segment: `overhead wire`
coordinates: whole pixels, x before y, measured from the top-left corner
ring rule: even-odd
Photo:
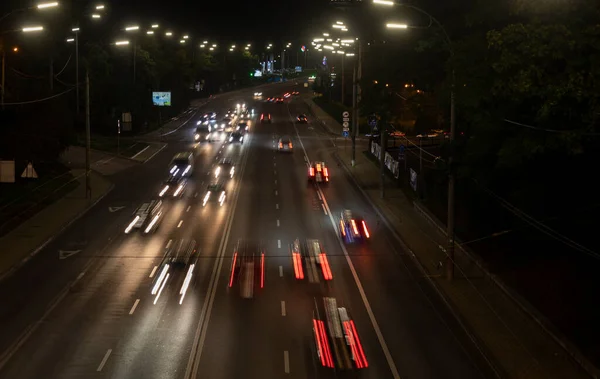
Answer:
[[[73,88],[70,88],[58,94],[51,96],[45,98],[28,101],[22,102],[8,103],[4,103],[5,106],[20,105],[30,104],[42,102],[50,100],[61,96],[73,90]]]
[[[67,60],[64,66],[58,73],[54,75],[55,78],[59,76],[64,71],[68,65],[72,57],[72,53]]]

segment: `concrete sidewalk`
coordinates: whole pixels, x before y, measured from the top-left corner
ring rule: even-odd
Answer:
[[[90,200],[85,198],[85,170],[76,169],[71,172],[79,183],[77,187],[64,197],[49,205],[13,230],[0,238],[0,280],[10,275],[37,253],[70,225],[78,219],[90,208],[103,198],[113,187],[112,183],[99,174],[92,171],[91,178],[92,195]]]
[[[388,179],[384,200],[380,195],[380,174],[378,165],[363,154],[363,149],[357,148],[355,166],[351,166],[351,149],[344,150],[339,144],[336,153],[345,170],[349,172],[368,199],[397,236],[399,243],[403,244],[414,256],[424,275],[430,279],[434,287],[496,371],[500,377],[537,379],[558,378],[582,378],[597,377],[597,370],[583,358],[575,348],[551,331],[535,311],[483,269],[467,252],[456,249],[456,276],[454,281],[448,282],[444,277],[444,268],[439,265],[445,261],[446,255],[443,247],[447,245],[447,238],[434,218],[420,205],[412,201]],[[342,129],[340,124],[310,100],[306,99],[314,115],[319,118],[332,134],[340,135]]]

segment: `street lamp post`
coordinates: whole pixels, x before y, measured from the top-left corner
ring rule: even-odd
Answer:
[[[454,159],[452,149],[448,161],[448,183],[447,234],[448,240],[446,264],[446,276],[448,280],[453,280],[454,276],[455,234],[455,181],[456,179],[453,165]],[[454,53],[449,35],[443,26],[437,19],[427,12],[420,8],[411,5],[385,0],[373,0],[373,3],[390,6],[397,5],[412,9],[425,15],[439,27],[444,34],[445,40],[450,52],[452,58]],[[452,67],[451,78],[450,103],[450,144],[454,144],[456,134],[455,115],[455,71]],[[399,28],[398,24],[388,24],[388,28]],[[400,27],[406,29],[405,24]]]

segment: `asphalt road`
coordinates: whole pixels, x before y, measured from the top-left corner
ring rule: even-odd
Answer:
[[[292,119],[308,110],[297,97],[278,105],[253,100],[251,89],[229,96],[225,94],[206,107],[221,113],[240,102],[273,115],[273,124],[260,124],[253,119],[249,136],[242,145],[203,144],[196,147],[196,164],[184,197],[167,202],[166,215],[155,235],[146,236],[122,233],[137,206],[155,197],[167,172],[169,160],[176,152],[192,148],[193,122],[167,137],[168,147],[146,164],[114,175],[115,190],[10,278],[0,284],[0,352],[0,378],[241,378],[329,378],[333,377],[386,378],[487,378],[490,372],[475,346],[470,342],[402,248],[394,240],[333,156],[333,143],[316,124],[293,125]],[[339,306],[346,307],[354,321],[370,367],[347,372],[320,368],[312,330],[313,309],[326,297],[336,297]],[[185,272],[173,270],[158,298],[150,293],[166,245],[180,239],[193,239],[197,245],[198,261],[192,281],[181,304],[179,291]],[[329,258],[333,280],[296,280],[288,247],[295,239],[319,239]],[[223,207],[212,201],[202,208],[201,198],[217,159],[228,156],[238,163],[235,177],[225,183],[229,195]],[[345,207],[363,216],[371,227],[371,240],[365,245],[347,246],[340,242],[333,222]],[[260,254],[255,260],[255,280],[248,285],[238,274],[229,287],[233,257],[235,252],[264,253],[264,281],[261,289]],[[305,154],[309,160],[328,161],[332,180],[326,188],[308,184]],[[277,153],[275,144],[282,135],[291,135],[295,147],[292,154]],[[292,83],[262,87],[263,95],[279,95],[296,87]],[[244,298],[250,285],[253,289],[252,298]]]

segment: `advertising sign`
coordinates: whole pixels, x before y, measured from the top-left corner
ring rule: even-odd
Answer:
[[[303,71],[301,66],[295,66],[295,72],[299,73]]]
[[[9,160],[11,161],[0,161],[0,183],[14,183],[15,181],[15,164],[14,160]]]
[[[171,92],[154,92],[152,93],[153,105],[158,106],[171,106]]]

